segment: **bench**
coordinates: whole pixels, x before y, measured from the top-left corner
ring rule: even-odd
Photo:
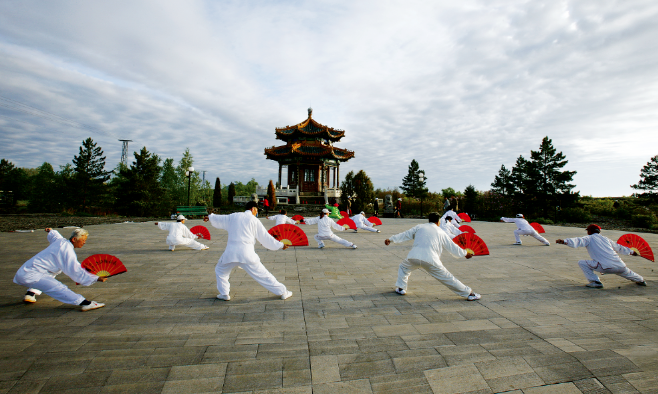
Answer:
[[[177,214],[180,214],[186,216],[204,216],[208,215],[207,208],[204,206],[178,206],[176,210]]]

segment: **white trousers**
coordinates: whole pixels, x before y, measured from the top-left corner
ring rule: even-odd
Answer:
[[[229,277],[232,270],[236,266],[244,270],[255,280],[262,286],[269,291],[279,296],[285,294],[287,290],[285,286],[276,279],[264,266],[260,261],[246,263],[236,262],[226,263],[218,262],[215,269],[219,294],[224,295],[229,295],[230,289]]]
[[[30,288],[28,290],[38,295],[42,294],[42,292],[59,301],[67,304],[78,305],[85,300],[85,297],[70,290],[67,286],[56,280],[54,275],[52,276],[45,276],[37,281],[31,281],[28,283],[17,276],[13,279],[17,283]]]
[[[545,244],[550,245],[550,242],[548,241],[538,233],[534,230],[520,230],[518,229],[514,231],[515,238],[517,243],[521,243],[520,235],[532,236],[533,237],[539,241]]]
[[[592,260],[581,260],[577,262],[586,277],[591,283],[595,281],[600,282],[599,277],[594,272],[594,271],[606,274],[615,274],[629,280],[636,282],[642,282],[644,281],[643,277],[631,270],[626,266],[613,268],[603,268],[600,263]]]
[[[444,266],[416,259],[405,259],[399,266],[397,282],[396,283],[396,287],[406,290],[409,276],[415,270],[421,268],[433,277],[457,294],[466,298],[471,294],[472,290],[471,288],[465,285],[453,276]]]
[[[330,240],[332,241],[340,244],[347,247],[352,247],[353,243],[340,238],[334,234],[332,234],[329,236],[321,236],[317,233],[314,237],[319,246],[323,248],[324,244],[323,240]]]
[[[195,240],[191,239],[188,239],[189,241],[190,242],[180,243],[176,245],[171,245],[169,247],[170,250],[174,250],[176,246],[185,246],[191,248],[195,250],[201,250],[207,247],[206,246],[206,245],[200,243]]]
[[[368,231],[373,232],[377,232],[377,229],[370,227],[365,226],[363,227],[358,227],[357,225],[357,229],[365,230]]]

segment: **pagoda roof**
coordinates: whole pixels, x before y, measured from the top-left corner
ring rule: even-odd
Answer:
[[[292,139],[298,139],[301,137],[308,137],[329,140],[335,142],[340,140],[345,134],[344,130],[335,129],[321,124],[315,121],[312,117],[312,110],[309,109],[309,114],[306,120],[298,124],[279,128],[275,128],[276,138],[281,140],[288,141]]]
[[[335,159],[341,161],[346,161],[354,157],[354,152],[344,149],[337,148],[333,146],[323,144],[318,141],[298,141],[286,145],[268,148],[265,149],[265,154],[268,159],[277,161],[288,158],[304,158],[327,159]]]

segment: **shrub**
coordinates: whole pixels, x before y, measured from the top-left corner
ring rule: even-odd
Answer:
[[[592,218],[591,214],[582,208],[566,208],[561,211],[561,215],[562,219],[568,222],[582,223],[591,222]]]
[[[541,217],[540,217],[535,220],[538,223],[543,224],[547,224],[551,225],[554,224],[554,221],[550,219]]]
[[[652,228],[658,221],[654,214],[638,214],[640,215],[635,215],[631,218],[631,222],[633,226],[643,228]]]

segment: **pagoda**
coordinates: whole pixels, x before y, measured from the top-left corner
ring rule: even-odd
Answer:
[[[297,192],[297,202],[308,203],[326,203],[329,198],[340,198],[340,191],[338,186],[340,162],[344,162],[354,157],[354,152],[336,147],[333,145],[346,135],[344,131],[325,126],[315,121],[312,117],[312,108],[308,108],[308,119],[298,124],[275,129],[276,138],[286,142],[286,144],[265,149],[266,158],[279,162],[279,185],[282,185],[282,166],[287,166],[287,181],[288,189],[294,188]]]

